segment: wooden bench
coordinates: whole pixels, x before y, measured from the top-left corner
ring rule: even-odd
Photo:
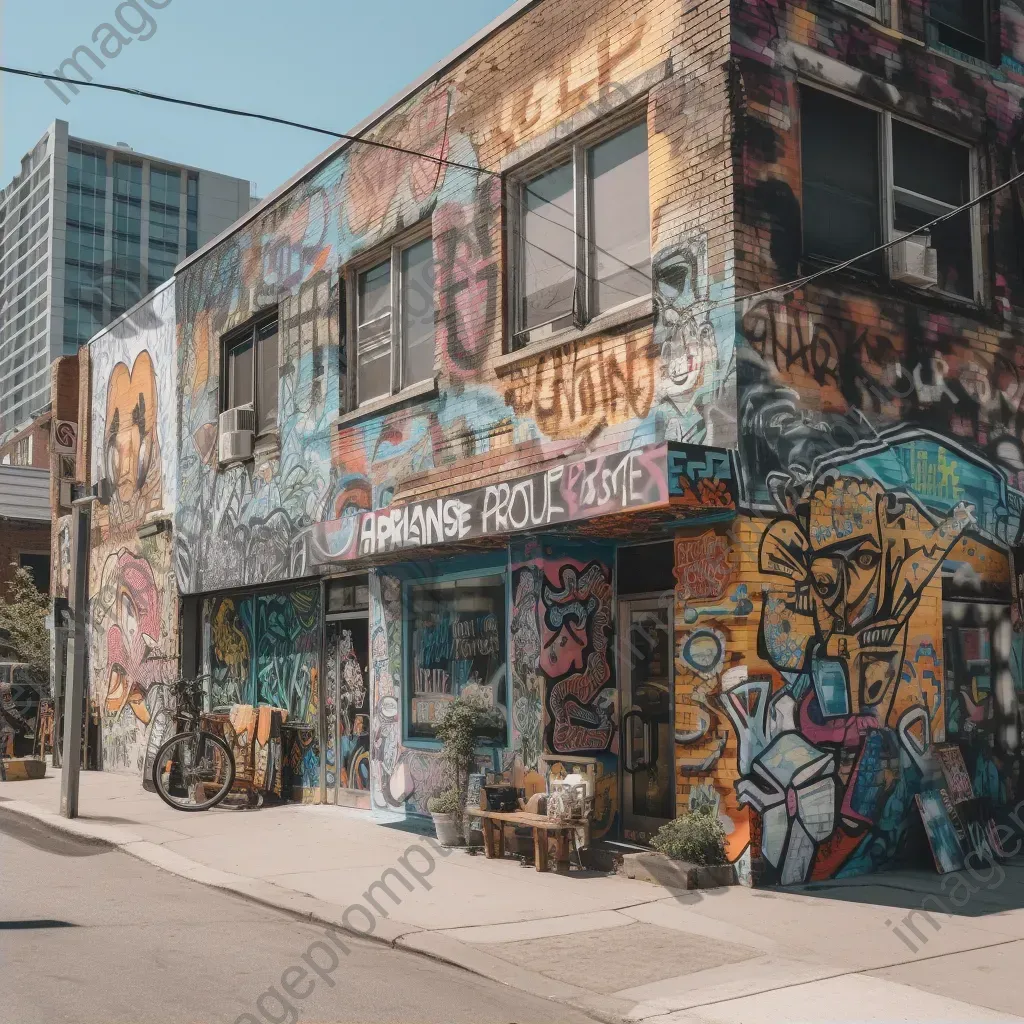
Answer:
[[[548,867],[548,848],[547,841],[549,834],[554,833],[556,841],[556,870],[562,874],[569,874],[571,841],[574,831],[580,827],[580,823],[565,823],[550,819],[545,816],[524,811],[502,812],[479,809],[469,809],[467,813],[471,816],[480,818],[484,842],[485,856],[490,859],[504,857],[504,826],[509,825],[532,828],[533,833],[536,871],[545,871]]]

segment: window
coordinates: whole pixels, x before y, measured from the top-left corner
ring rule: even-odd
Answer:
[[[801,132],[803,183],[803,253],[810,258],[839,263],[880,246],[882,239],[899,237],[970,201],[972,194],[972,157],[968,147],[912,125],[889,114],[834,97],[817,89],[805,88],[801,91]],[[977,231],[973,212],[968,210],[925,233],[937,254],[938,291],[971,299],[976,294]],[[880,253],[856,263],[856,269],[882,274],[886,265],[886,254]]]
[[[503,573],[489,575],[407,584],[409,642],[407,649],[406,702],[408,735],[412,738],[435,738],[437,715],[457,695],[476,692],[493,711],[480,735],[503,744],[507,734],[505,583]]]
[[[840,4],[854,9],[862,13],[878,18],[880,16],[878,0],[837,0]]]
[[[989,35],[990,16],[988,0],[930,0],[928,11],[928,33],[930,42],[983,62],[990,60]]]
[[[262,318],[225,339],[224,346],[222,397],[222,410],[252,405],[256,411],[257,433],[261,434],[275,427],[277,423],[279,379],[278,358],[278,323],[276,313],[272,319]]]
[[[511,185],[514,216],[514,330],[517,346],[567,327],[584,325],[595,317],[652,295],[647,125],[643,121],[604,139],[579,141],[559,157],[550,158],[542,173],[517,178]]]
[[[22,553],[19,557],[19,566],[28,570],[37,589],[44,593],[48,593],[50,588],[50,554]]]
[[[435,352],[435,317],[433,240],[428,238],[403,247],[394,245],[388,258],[356,274],[355,283],[356,337],[356,398],[358,405],[396,392],[433,377]]]

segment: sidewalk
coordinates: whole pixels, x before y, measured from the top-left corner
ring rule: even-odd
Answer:
[[[174,812],[132,778],[92,772],[81,775],[80,818],[70,822],[58,817],[59,775],[49,770],[45,780],[0,783],[0,806],[108,843],[167,871],[347,930],[372,933],[372,938],[445,960],[522,990],[572,1005],[605,1018],[685,1024],[814,1021],[1024,1021],[1020,975],[1024,957],[1024,859],[981,881],[965,874],[957,891],[950,876],[903,872],[788,891],[738,888],[686,893],[624,878],[587,873],[539,874],[513,860],[489,861],[461,850],[444,853],[417,835],[375,823],[367,813],[332,807],[283,806],[255,811],[219,810],[197,814]],[[963,904],[956,913],[915,913],[929,893]]]

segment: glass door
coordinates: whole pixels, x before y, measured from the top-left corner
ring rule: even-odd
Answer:
[[[351,806],[369,806],[369,729],[368,620],[364,617],[353,617],[327,622],[327,659],[328,665],[326,707],[328,801]]]
[[[672,709],[673,705],[672,606],[660,598],[620,600],[620,678],[622,715],[620,729],[621,745],[623,838],[630,842],[647,843],[660,826],[675,816],[675,800]]]

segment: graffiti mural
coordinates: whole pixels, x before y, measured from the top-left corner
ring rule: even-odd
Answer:
[[[89,643],[90,700],[100,723],[103,768],[142,774],[149,735],[164,728],[166,692],[160,685],[177,675],[178,604],[169,532],[140,538],[137,531],[146,521],[172,515],[176,491],[176,371],[174,341],[174,286],[169,285],[157,291],[135,315],[119,322],[92,341],[89,354],[94,417],[90,429],[92,480],[99,498],[93,512],[90,560]]]
[[[329,623],[326,647],[325,700],[327,745],[325,755],[327,786],[369,791],[369,695],[364,665],[368,665],[367,626],[359,622]]]
[[[282,753],[290,773],[285,779],[286,790],[301,790],[302,800],[318,799],[320,769],[319,718],[320,685],[320,587],[307,587],[293,590],[253,595],[205,598],[202,603],[203,671],[211,678],[211,707],[223,712],[235,705],[281,708],[286,714],[282,731]]]

